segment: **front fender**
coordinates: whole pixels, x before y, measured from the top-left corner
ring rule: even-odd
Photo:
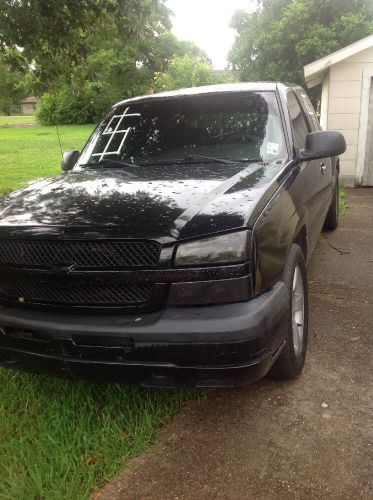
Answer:
[[[307,227],[307,195],[301,173],[303,167],[301,165],[293,168],[290,174],[271,199],[258,218],[253,228],[255,246],[253,250],[255,254],[255,292],[258,294],[270,288],[281,277],[288,252],[292,244],[303,227]]]

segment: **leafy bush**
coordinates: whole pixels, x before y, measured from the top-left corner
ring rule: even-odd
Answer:
[[[42,97],[37,116],[38,121],[43,125],[66,124],[84,124],[97,122],[102,116],[110,105],[112,101],[107,91],[96,84],[89,83],[76,91],[67,86],[62,86],[57,93],[45,93]]]

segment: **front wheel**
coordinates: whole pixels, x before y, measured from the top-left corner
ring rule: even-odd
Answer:
[[[290,298],[288,322],[286,343],[280,355],[271,369],[271,375],[277,378],[288,379],[294,378],[300,374],[304,365],[307,347],[308,333],[308,293],[305,262],[302,249],[294,243],[290,249],[289,254],[283,275],[283,279],[290,291]]]

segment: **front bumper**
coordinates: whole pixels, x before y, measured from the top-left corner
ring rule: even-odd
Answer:
[[[289,291],[284,283],[278,282],[271,290],[247,302],[199,307],[169,307],[161,311],[137,317],[118,315],[91,316],[0,307],[0,365],[26,371],[67,377],[119,383],[133,383],[147,387],[233,387],[258,380],[266,374],[280,352],[286,337],[289,309]]]

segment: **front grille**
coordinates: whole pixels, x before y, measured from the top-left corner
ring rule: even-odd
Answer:
[[[11,280],[0,278],[0,300],[28,304],[45,304],[56,305],[79,306],[137,306],[145,303],[149,301],[151,297],[153,286],[152,284],[106,284],[98,283],[92,286],[82,285],[59,285],[16,278]]]
[[[0,264],[23,266],[34,266],[43,267],[64,266],[68,267],[73,266],[77,269],[121,268],[142,267],[154,267],[159,263],[160,245],[155,241],[132,241],[106,240],[86,241],[82,240],[66,241],[0,240]]]

